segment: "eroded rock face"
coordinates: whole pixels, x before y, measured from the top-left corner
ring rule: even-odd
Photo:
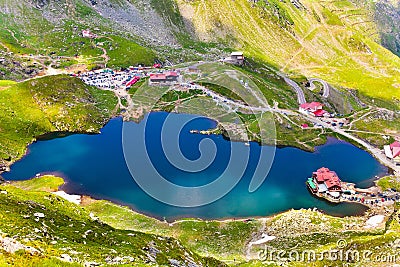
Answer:
[[[365,8],[366,7],[370,10],[371,16],[374,20],[377,26],[381,44],[395,54],[400,56],[400,0],[378,0],[374,1],[360,0],[351,0],[356,4]]]
[[[381,0],[376,3],[376,7],[374,17],[377,23],[380,30],[381,41],[383,46],[384,46],[400,57],[400,1],[395,1]]]
[[[186,32],[182,27],[176,27],[170,23],[168,18],[156,10],[152,4],[152,0],[141,0],[131,1],[127,0],[113,1],[107,0],[103,1],[91,0],[23,0],[21,1],[5,1],[0,3],[0,13],[12,15],[17,18],[14,22],[19,24],[23,30],[25,24],[30,24],[30,20],[35,18],[44,19],[54,25],[59,26],[68,21],[73,21],[78,19],[80,23],[87,25],[89,28],[104,27],[110,28],[114,31],[138,37],[153,45],[174,46],[178,44],[174,32]],[[27,12],[19,12],[24,9]]]
[[[130,1],[120,1],[116,2],[108,1],[101,1],[85,0],[86,4],[91,6],[98,14],[107,19],[109,19],[122,30],[127,31],[132,34],[137,35],[155,44],[172,45],[176,44],[177,42],[171,29],[157,12],[151,7],[150,0]]]

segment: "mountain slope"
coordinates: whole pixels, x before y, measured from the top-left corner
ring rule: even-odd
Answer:
[[[400,56],[400,0],[382,0],[378,1],[364,0],[356,0],[355,3],[359,6],[364,7],[370,9],[371,15],[377,25],[377,27],[381,41],[380,43],[395,54]]]
[[[12,1],[0,0],[0,53],[11,51],[18,55],[28,54],[42,54],[44,59],[33,58],[34,62],[40,60],[39,68],[24,71],[34,74],[47,67],[63,68],[83,64],[90,68],[99,66],[122,67],[139,64],[151,64],[157,60],[176,63],[186,60],[216,58],[224,53],[222,48],[244,50],[246,55],[286,72],[325,79],[334,86],[358,89],[361,93],[370,97],[393,101],[398,105],[400,97],[400,59],[380,44],[385,44],[390,48],[396,45],[395,33],[386,36],[382,29],[386,25],[393,25],[393,33],[398,28],[395,15],[391,13],[388,0],[380,0],[374,6],[363,0],[353,3],[349,0],[333,1],[295,0],[234,0],[197,0],[193,1],[177,0],[109,0],[105,1],[85,0],[36,0]],[[89,28],[98,38],[82,38],[81,30]],[[1,78],[13,78],[10,72],[3,68]],[[379,14],[385,18],[380,20],[375,17]],[[25,55],[21,59],[32,59]]]
[[[139,232],[116,229],[98,220],[90,211],[51,193],[57,190],[64,180],[51,176],[44,176],[33,180],[10,184],[0,184],[0,207],[5,212],[0,215],[0,266],[149,266],[227,266],[212,258],[203,257],[184,247],[177,239]]]
[[[326,1],[322,2],[309,0],[297,1],[285,1],[267,0],[263,1],[229,0],[206,0],[190,1],[178,0],[182,15],[188,20],[192,21],[197,35],[202,40],[215,40],[219,38],[225,38],[231,40],[231,46],[244,50],[249,55],[270,63],[287,72],[300,73],[307,76],[316,76],[325,79],[335,85],[358,89],[369,96],[390,99],[395,98],[400,100],[400,59],[378,44],[379,40],[378,31],[367,9],[360,8],[348,1]]]

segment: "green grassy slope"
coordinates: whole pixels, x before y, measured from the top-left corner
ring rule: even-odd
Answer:
[[[69,9],[63,0],[59,3],[52,2],[42,10],[36,9],[30,2],[21,1],[17,3],[0,0],[0,42],[0,47],[4,48],[18,56],[23,56],[21,60],[29,57],[35,61],[45,65],[58,68],[67,67],[74,64],[85,64],[90,67],[97,66],[103,66],[109,62],[111,67],[126,67],[139,64],[149,65],[153,63],[156,55],[152,49],[138,45],[139,39],[131,36],[121,31],[115,31],[111,22],[101,16],[85,3],[81,1],[74,1],[74,5]],[[81,31],[88,28],[99,37],[92,39],[82,37]],[[1,12],[4,8],[8,12]]]
[[[84,206],[103,221],[119,229],[126,229],[167,236],[173,236],[179,240],[187,247],[202,255],[208,255],[224,261],[233,266],[282,266],[340,266],[345,263],[349,266],[388,266],[388,261],[380,261],[379,256],[396,255],[396,243],[399,238],[399,213],[397,206],[393,212],[388,212],[388,221],[375,228],[365,228],[366,217],[351,217],[339,218],[326,215],[316,211],[306,210],[293,210],[267,218],[249,220],[206,221],[194,219],[186,219],[170,224],[153,219],[107,201],[90,200]],[[296,254],[292,254],[293,260],[289,259],[288,254],[292,251],[301,255],[313,251],[318,256],[329,251],[338,251],[338,240],[345,240],[345,245],[342,249],[344,258],[330,259],[325,254],[324,259],[315,260],[311,263],[307,260],[296,259]],[[249,246],[250,242],[260,239],[262,232],[277,238],[264,244]],[[389,177],[382,182],[387,188],[398,187],[398,181],[393,184],[394,177]],[[275,252],[272,260],[262,259],[266,249]],[[349,258],[347,261],[344,255],[358,251],[360,256],[358,260]],[[370,259],[363,257],[363,252],[371,249]],[[287,254],[281,254],[281,258],[277,256],[277,251],[282,251]]]
[[[399,0],[382,0],[378,1],[368,0],[353,0],[354,3],[361,7],[366,8],[370,11],[371,15],[376,23],[379,31],[380,43],[394,53],[400,56],[400,4]]]
[[[333,84],[356,89],[369,96],[389,100],[400,99],[400,71],[400,59],[377,43],[376,26],[371,20],[367,12],[348,1],[301,1],[303,6],[298,8],[289,0],[281,1],[270,0],[253,2],[242,0],[233,1],[199,0],[190,2],[178,0],[182,15],[193,23],[197,34],[202,40],[214,40],[218,38],[225,38],[231,40],[232,46],[245,51],[246,55],[268,62],[285,71],[320,77]]]
[[[112,114],[117,102],[116,98],[112,92],[103,91],[86,85],[78,79],[61,75],[63,76],[48,76],[43,78],[30,80],[10,86],[0,91],[0,159],[14,160],[19,158],[25,153],[27,144],[33,141],[35,137],[53,131],[92,132],[98,132]]]
[[[187,265],[191,264],[201,266],[225,266],[221,263],[211,258],[204,258],[182,246],[176,239],[147,234],[136,231],[118,230],[91,217],[89,211],[50,193],[43,191],[37,184],[29,190],[18,189],[21,184],[16,183],[17,187],[10,185],[1,185],[0,203],[1,209],[0,220],[1,238],[8,237],[27,246],[35,248],[38,252],[32,255],[28,252],[21,250],[14,253],[6,253],[0,244],[0,266],[12,265],[17,266],[82,266],[86,263],[93,262],[110,265],[114,262],[128,266],[169,265],[173,262]],[[59,260],[62,254],[66,254],[70,256],[74,264],[67,264]],[[41,179],[37,179],[30,184],[42,183]],[[40,213],[44,216],[34,215]]]

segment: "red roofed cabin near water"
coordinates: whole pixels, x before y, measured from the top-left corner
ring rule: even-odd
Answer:
[[[327,168],[321,168],[314,172],[313,173],[313,177],[317,182],[319,184],[325,184],[329,192],[341,192],[342,190],[341,186],[341,182],[339,178],[335,172],[331,171]]]

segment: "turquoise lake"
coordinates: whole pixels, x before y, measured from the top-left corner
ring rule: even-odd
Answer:
[[[183,155],[190,160],[195,160],[200,157],[199,145],[202,140],[210,138],[215,144],[217,151],[214,161],[204,171],[187,173],[170,164],[163,152],[160,138],[163,124],[168,115],[174,117],[176,123],[181,118],[192,115],[154,112],[148,115],[146,123],[122,122],[121,118],[113,119],[102,129],[102,133],[97,135],[75,134],[62,137],[38,141],[29,146],[29,150],[26,156],[11,167],[11,171],[2,175],[8,180],[23,180],[33,177],[37,174],[54,173],[65,178],[66,182],[62,189],[71,194],[84,194],[100,199],[106,199],[129,206],[136,211],[155,217],[170,220],[185,217],[197,217],[207,219],[214,219],[265,216],[292,209],[309,208],[317,208],[329,214],[340,216],[362,214],[367,208],[356,204],[331,204],[313,197],[306,188],[305,181],[316,169],[324,166],[336,171],[342,180],[356,183],[362,187],[370,186],[375,177],[386,174],[388,170],[366,152],[348,143],[331,138],[325,145],[317,147],[314,154],[290,147],[277,148],[273,164],[267,178],[255,192],[250,193],[248,189],[261,149],[269,149],[252,141],[246,149],[251,150],[248,165],[240,182],[225,196],[211,204],[194,208],[181,208],[162,203],[147,195],[136,183],[132,177],[125,162],[122,144],[122,129],[124,123],[128,123],[131,130],[139,132],[146,128],[146,144],[151,161],[159,172],[170,181],[183,186],[196,186],[210,183],[223,172],[228,162],[232,143],[218,135],[208,136],[190,133],[191,129],[209,129],[216,125],[214,121],[206,118],[197,118],[184,125],[179,136],[179,143]],[[133,151],[134,157],[144,157],[143,151]],[[245,147],[244,143],[235,142],[233,145]],[[142,170],[141,175],[146,176],[146,170]],[[169,195],[174,192],[164,192]],[[171,140],[177,137],[171,136]]]

